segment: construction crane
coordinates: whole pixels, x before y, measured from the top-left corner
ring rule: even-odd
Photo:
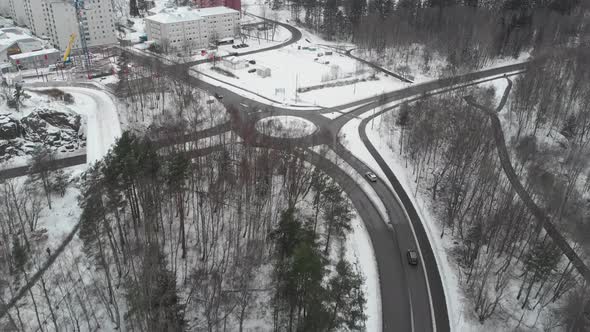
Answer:
[[[84,6],[84,0],[72,0],[76,14],[76,18],[78,26],[80,38],[80,42],[84,56],[85,60],[85,64],[89,79],[91,76],[90,70],[91,68],[91,59],[88,50],[86,40],[85,28],[82,19],[83,19],[82,10],[88,10]]]
[[[69,59],[71,52],[73,46],[76,38],[76,33],[72,33],[69,40],[68,45],[65,51],[63,58],[63,63],[66,63]]]

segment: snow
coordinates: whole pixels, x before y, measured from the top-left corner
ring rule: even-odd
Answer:
[[[380,132],[381,115],[367,124],[366,130],[368,138],[399,180],[410,198],[424,226],[435,256],[444,290],[449,320],[452,331],[481,331],[481,325],[472,321],[468,321],[465,312],[466,306],[459,283],[459,270],[447,253],[452,247],[451,237],[440,238],[440,229],[435,217],[430,213],[431,209],[428,203],[428,198],[420,194],[416,195],[416,184],[412,181],[412,176],[404,166],[398,154],[390,149]],[[374,166],[377,162],[370,156],[363,143],[362,148],[363,152],[359,158],[362,160],[370,157]],[[359,149],[358,141],[354,138],[355,149]],[[381,169],[377,168],[379,174],[383,175]],[[353,135],[347,135],[350,140]],[[358,130],[358,124],[354,129]],[[358,150],[354,150],[356,155]]]
[[[366,308],[367,321],[366,322],[366,331],[375,332],[380,332],[382,329],[382,317],[381,304],[380,283],[376,260],[370,237],[361,218],[357,214],[352,221],[352,230],[346,239],[345,246],[346,250],[345,254],[348,261],[353,262],[357,262],[359,270],[364,275],[364,280],[363,287],[367,301]],[[323,150],[327,151],[325,157],[329,160],[336,164],[361,186],[362,190],[368,195],[370,199],[377,208],[383,219],[389,223],[384,205],[372,187],[364,180],[362,176],[330,149],[326,149],[326,146],[316,146],[311,149],[318,153]]]
[[[345,256],[349,262],[357,262],[359,269],[364,277],[363,289],[367,300],[366,309],[367,318],[366,325],[366,331],[373,332],[380,332],[382,329],[382,319],[380,285],[378,270],[374,252],[369,235],[361,218],[357,216],[351,221],[352,229],[351,233],[347,236],[345,244],[346,250]]]
[[[294,116],[272,116],[259,120],[256,124],[256,129],[260,132],[275,137],[279,137],[296,138],[311,135],[317,131],[317,126],[310,121],[306,119]]]
[[[447,249],[451,248],[448,237],[442,239],[438,236],[440,232],[436,220],[429,212],[427,201],[422,196],[414,197],[411,193],[415,192],[415,185],[412,180],[411,174],[407,173],[406,168],[401,165],[401,161],[395,153],[391,151],[382,139],[382,135],[379,131],[382,118],[377,116],[376,120],[370,121],[366,128],[369,139],[403,185],[419,215],[434,251],[440,274],[445,292],[449,319],[452,331],[465,331],[473,326],[466,322],[461,308],[465,308],[464,300],[459,297],[461,293],[458,280],[458,268],[452,267],[452,262],[447,255]],[[358,127],[362,119],[354,118],[344,126],[339,134],[339,138],[342,144],[358,158],[371,168],[381,178],[386,179],[385,175],[362,141],[358,132]],[[384,181],[394,193],[393,187],[389,181]],[[368,116],[372,113],[368,112],[364,116]]]
[[[321,46],[316,47],[316,50],[304,50],[310,45],[304,40],[298,43],[276,50],[251,55],[247,58],[257,61],[255,65],[240,69],[234,69],[233,74],[237,77],[229,77],[211,69],[212,63],[201,64],[192,68],[218,80],[241,87],[247,87],[251,92],[276,101],[292,105],[313,105],[325,107],[331,107],[340,105],[360,99],[373,97],[407,86],[396,79],[374,71],[367,66],[353,59],[334,52],[330,55],[317,56],[321,53],[324,54],[329,48]],[[272,74],[268,77],[263,77],[247,71],[252,68],[259,68],[261,65],[270,69]],[[298,90],[333,83],[344,84],[341,86],[317,88],[304,92]],[[328,64],[320,63],[327,60]]]
[[[368,196],[371,201],[375,206],[377,210],[386,224],[391,224],[384,203],[369,182],[365,180],[364,176],[360,174],[351,166],[331,149],[326,149],[325,146],[320,145],[310,148],[317,153],[324,152],[326,158],[335,164],[357,183]]]
[[[228,14],[238,14],[238,11],[223,6],[195,9],[190,8],[192,7],[184,6],[186,7],[168,8],[161,10],[158,14],[146,17],[145,19],[164,24],[201,20],[208,16]]]
[[[190,75],[198,77],[198,79],[216,86],[221,86],[226,89],[236,93],[248,99],[253,100],[266,105],[280,107],[285,109],[298,110],[319,110],[320,108],[316,105],[303,105],[305,104],[292,105],[260,95],[255,92],[242,87],[241,87],[221,81],[216,78],[203,75],[193,69],[191,69]]]
[[[87,88],[83,88],[63,87],[62,90],[73,95],[77,102],[70,108],[78,113],[87,117],[87,163],[90,164],[101,159],[106,155],[110,148],[121,134],[121,128],[115,103],[107,93]]]

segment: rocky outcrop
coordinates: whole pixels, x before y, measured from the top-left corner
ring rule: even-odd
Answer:
[[[15,139],[23,135],[22,129],[18,120],[14,119],[8,114],[0,114],[0,140],[10,140]]]
[[[37,144],[43,144],[59,152],[69,152],[74,151],[85,146],[85,139],[81,122],[81,118],[78,114],[60,112],[52,109],[42,109],[23,117],[19,120],[7,113],[0,114],[0,162],[5,161],[15,156],[24,155],[31,151]]]

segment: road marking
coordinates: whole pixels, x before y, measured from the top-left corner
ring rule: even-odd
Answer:
[[[412,297],[412,293],[410,288],[408,288],[409,301],[410,307],[411,325],[411,331],[414,332],[415,329],[414,324],[414,317],[413,308]],[[407,277],[407,274],[406,275]]]

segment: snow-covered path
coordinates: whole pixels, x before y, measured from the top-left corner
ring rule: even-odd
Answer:
[[[75,100],[75,104],[71,108],[76,112],[87,117],[87,164],[93,163],[103,158],[121,134],[121,128],[116,104],[107,93],[88,88],[68,87],[63,87],[62,90],[66,92],[71,93]]]

